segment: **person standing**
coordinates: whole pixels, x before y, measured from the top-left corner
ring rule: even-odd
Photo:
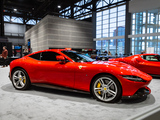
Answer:
[[[7,66],[6,67],[8,66],[7,61],[8,51],[6,46],[3,46],[3,51],[1,55],[0,53],[1,58],[2,56],[3,62],[3,67]]]
[[[108,54],[107,50],[103,52],[106,54],[107,55]]]
[[[109,50],[108,55],[108,56],[112,56],[111,52]]]
[[[25,56],[29,54],[28,52],[28,49],[25,49],[23,53],[24,57]]]

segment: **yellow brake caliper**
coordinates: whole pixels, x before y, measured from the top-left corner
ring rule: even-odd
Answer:
[[[101,86],[100,82],[98,82],[97,87],[98,88],[102,87]],[[98,91],[98,94],[101,94],[101,91]]]
[[[24,76],[23,78],[23,82],[26,83],[26,80]]]

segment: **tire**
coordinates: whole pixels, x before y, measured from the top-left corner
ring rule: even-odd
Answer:
[[[91,90],[93,97],[99,101],[105,102],[108,103],[118,102],[121,99],[122,95],[122,89],[120,84],[118,80],[114,77],[110,75],[101,75],[97,77],[93,80],[91,87]]]
[[[27,73],[24,69],[20,68],[15,69],[12,73],[11,80],[12,78],[12,83],[15,89],[20,90],[25,90],[30,88],[31,87],[31,83],[29,77]]]

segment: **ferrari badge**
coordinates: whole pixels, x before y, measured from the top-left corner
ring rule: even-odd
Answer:
[[[79,69],[82,69],[82,66],[79,66]]]

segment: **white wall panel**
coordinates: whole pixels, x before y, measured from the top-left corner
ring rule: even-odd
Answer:
[[[150,10],[160,8],[160,0],[133,0],[129,2],[129,12],[133,13],[137,12],[141,12],[146,10]]]

